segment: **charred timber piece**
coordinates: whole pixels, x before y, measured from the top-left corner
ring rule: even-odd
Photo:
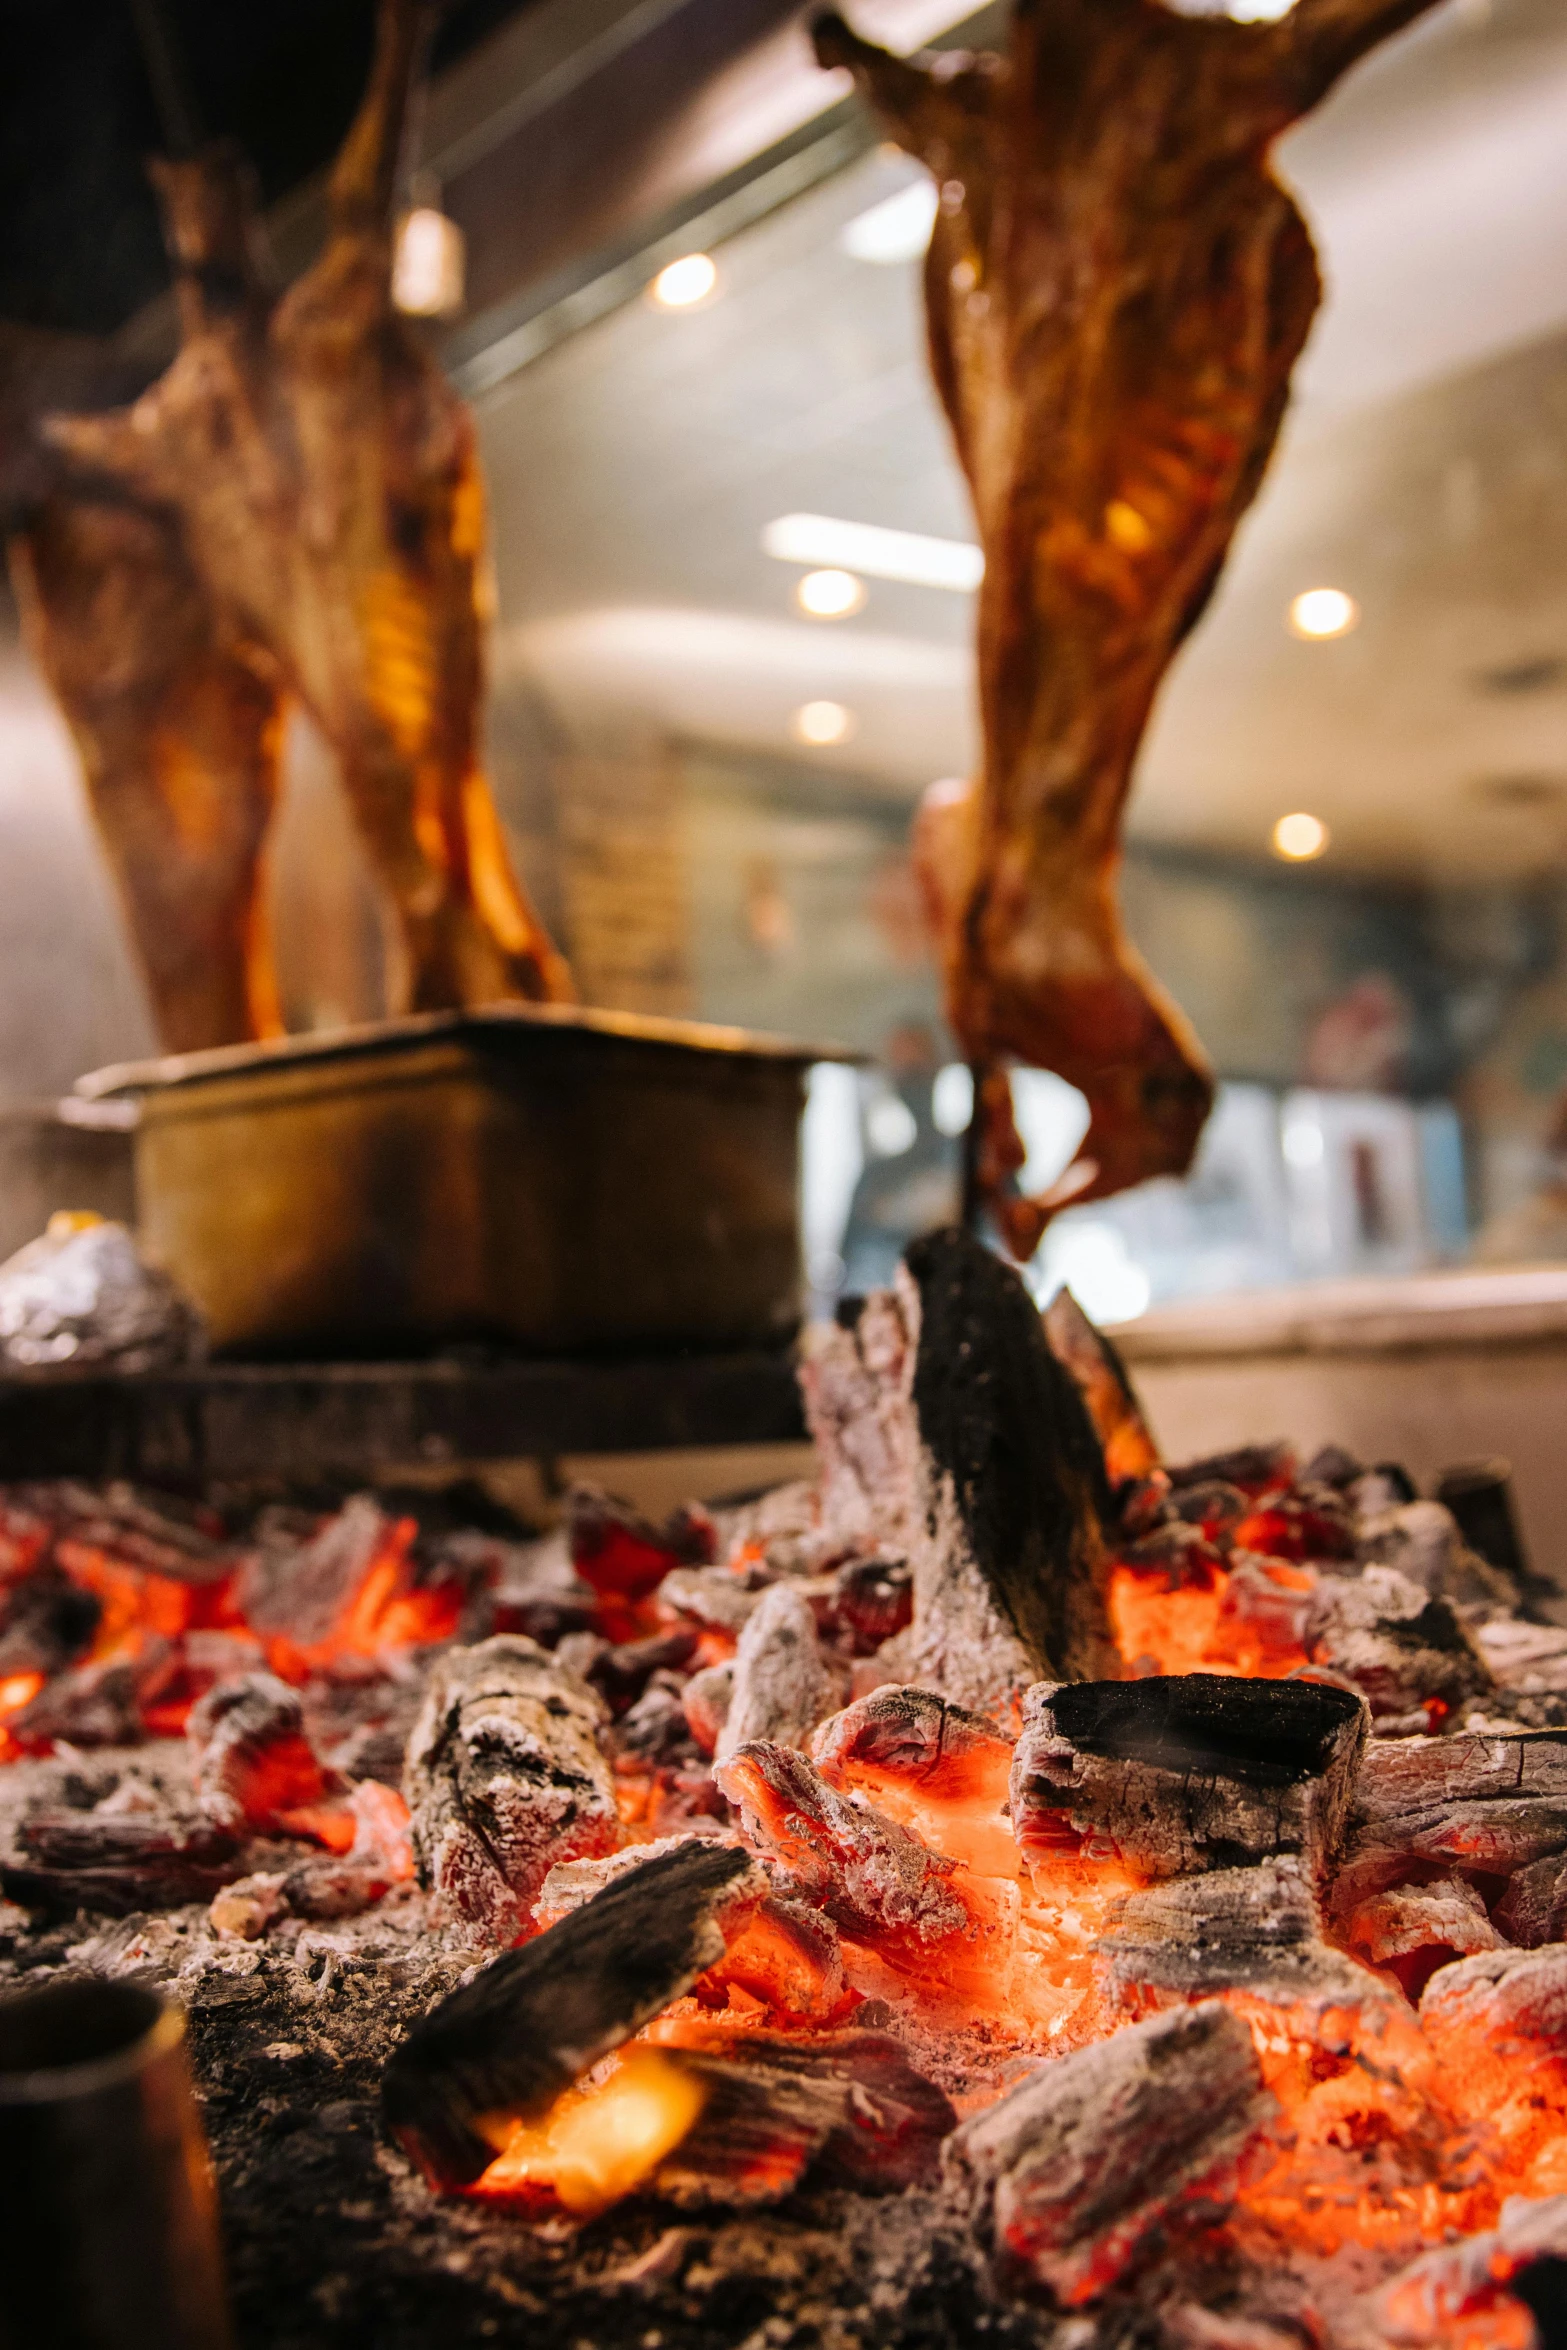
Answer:
[[[1160,1467],[1160,1456],[1120,1353],[1087,1317],[1068,1287],[1062,1286],[1043,1315],[1044,1331],[1051,1350],[1076,1381],[1100,1444],[1107,1480],[1113,1489],[1147,1478]]]
[[[41,1518],[49,1527],[57,1552],[68,1566],[71,1545],[79,1545],[107,1556],[113,1563],[200,1587],[222,1581],[246,1556],[243,1545],[231,1540],[216,1510],[118,1478],[100,1486],[64,1477],[44,1483],[10,1487],[7,1499]]]
[[[731,1982],[787,2016],[828,2022],[845,2006],[845,1982],[836,1929],[817,1909],[775,1895],[759,1863],[737,1876],[714,1905],[713,1914],[724,1938],[725,1951],[698,1980],[699,1996],[709,1989],[717,1996]],[[582,1906],[604,1888],[661,1855],[715,1843],[713,1836],[672,1836],[598,1860],[561,1864],[547,1877],[535,1911],[546,1928]]]
[[[1467,2116],[1487,2115],[1505,2149],[1510,2165],[1519,2170],[1545,2145],[1559,2143],[1567,2101],[1567,1945],[1556,1944],[1525,1952],[1500,1947],[1458,1960],[1432,1974],[1419,2003],[1420,2028],[1453,2086],[1450,2101]]]
[[[923,1981],[935,1992],[996,1991],[1010,1963],[1016,1896],[1009,1886],[1010,1908],[988,1881],[975,1878],[951,1859],[932,1851],[899,1823],[863,1803],[837,1794],[801,1755],[781,1747],[755,1744],[742,1748],[713,1773],[723,1791],[740,1810],[746,1834],[777,1865],[801,1899],[822,1909],[845,1936],[870,1948],[900,1973]]]
[[[694,2073],[707,2092],[697,2121],[649,2182],[660,2197],[689,2208],[716,2205],[746,2206],[778,2201],[809,2171],[822,2184],[868,2193],[898,2192],[929,2180],[938,2167],[942,2143],[958,2120],[947,2095],[913,2067],[897,2042],[881,2032],[846,2030],[799,2038],[726,2035],[721,2051],[660,2036],[659,2045],[672,2048],[682,2069]]]
[[[1173,1494],[1209,1484],[1222,1484],[1238,1489],[1253,1501],[1271,1488],[1283,1488],[1292,1480],[1295,1464],[1293,1450],[1287,1441],[1281,1439],[1273,1443],[1242,1446],[1166,1469]]]
[[[682,1693],[682,1708],[689,1731],[700,1750],[710,1756],[714,1753],[727,1716],[733,1693],[734,1669],[731,1659],[690,1676]]]
[[[804,1751],[815,1728],[842,1705],[848,1694],[847,1672],[821,1650],[812,1606],[796,1583],[781,1581],[765,1591],[741,1634],[734,1657],[731,1698],[713,1752],[720,1765],[744,1745],[759,1741]]]
[[[573,1568],[597,1594],[601,1627],[612,1640],[627,1640],[646,1628],[637,1611],[673,1569],[711,1565],[717,1549],[717,1530],[709,1514],[698,1505],[688,1504],[676,1510],[663,1526],[655,1526],[627,1503],[597,1487],[580,1483],[566,1496],[565,1527]]]
[[[602,1646],[582,1676],[597,1690],[617,1717],[625,1714],[642,1697],[656,1674],[686,1667],[698,1645],[698,1634],[687,1626],[634,1642]]]
[[[120,1916],[205,1901],[244,1872],[247,1865],[235,1834],[207,1819],[177,1818],[160,1814],[105,1816],[89,1812],[66,1811],[36,1814],[17,1831],[22,1858],[0,1865],[0,1890],[20,1905],[54,1915],[68,1915],[79,1909]]]
[[[950,2142],[947,2162],[972,2199],[977,2227],[1006,2271],[1031,2275],[1067,2307],[1094,2301],[1124,2275],[1150,2232],[1180,2205],[1209,2224],[1234,2191],[1238,2162],[1275,2114],[1246,2024],[1217,2002],[1209,2002],[1123,2029],[1109,2040],[1044,2066],[989,2110],[963,2125]]]
[[[1452,1512],[1437,1501],[1416,1500],[1359,1522],[1354,1554],[1363,1566],[1375,1564],[1391,1567],[1417,1587],[1456,1606],[1512,1610],[1520,1595],[1507,1576],[1466,1545]]]
[[[1444,1739],[1377,1741],[1368,1746],[1356,1784],[1344,1854],[1335,1882],[1335,1900],[1341,1911],[1392,1885],[1433,1872],[1509,1877],[1516,1871],[1567,1854],[1567,1733],[1457,1734]]]
[[[253,1673],[218,1684],[193,1708],[186,1731],[195,1756],[196,1795],[203,1812],[220,1826],[233,1830],[312,1832],[321,1806],[347,1791],[341,1777],[322,1764],[306,1732],[300,1693],[269,1673]],[[352,1841],[352,1818],[347,1819],[346,1841]]]
[[[357,1494],[323,1522],[303,1530],[296,1512],[275,1509],[264,1512],[258,1523],[256,1545],[240,1574],[236,1595],[245,1621],[261,1635],[283,1636],[304,1650],[331,1637],[380,1557],[407,1548],[416,1529],[413,1520],[390,1517],[370,1494]]]
[[[1478,1891],[1459,1878],[1444,1878],[1424,1885],[1396,1887],[1358,1903],[1349,1913],[1335,1912],[1340,1939],[1364,1962],[1393,1974],[1411,2001],[1417,2003],[1426,1982],[1440,1968],[1461,1957],[1506,1947],[1506,1939],[1491,1922]]]
[[[803,1378],[808,1416],[823,1460],[823,1532],[848,1547],[879,1545],[908,1558],[913,1569],[913,1621],[883,1653],[889,1670],[979,1712],[1014,1718],[1024,1689],[1040,1677],[1083,1678],[1114,1669],[1117,1658],[1105,1605],[1109,1566],[1103,1532],[1111,1506],[1097,1439],[1074,1382],[1050,1352],[1032,1299],[1018,1276],[971,1236],[950,1230],[913,1243],[892,1291],[868,1298],[853,1328],[836,1330],[807,1363]]]
[[[656,1597],[659,1613],[669,1612],[691,1624],[737,1638],[754,1613],[760,1594],[724,1567],[678,1567],[667,1573],[657,1586]]]
[[[1313,2011],[1384,2006],[1388,1995],[1378,1980],[1332,1948],[1322,1939],[1316,1891],[1298,1860],[1287,1859],[1155,1885],[1127,1897],[1118,1905],[1112,1928],[1098,1945],[1111,2001],[1131,2012],[1228,1993],[1248,1993],[1284,2009]]]
[[[845,1792],[889,1779],[955,1800],[1006,1794],[1012,1748],[988,1721],[921,1688],[886,1687],[857,1700],[820,1728],[811,1748],[812,1760],[827,1782]]]
[[[1513,1497],[1511,1463],[1499,1457],[1459,1463],[1441,1472],[1434,1497],[1451,1512],[1466,1544],[1502,1577],[1515,1605],[1557,1596],[1551,1580],[1532,1573],[1522,1538]]]
[[[531,1641],[503,1634],[469,1649],[453,1651],[437,1662],[408,1750],[404,1783],[419,1881],[453,1913],[500,1943],[512,1942],[529,1928],[533,1903],[550,1869],[558,1862],[612,1852],[620,1841],[613,1776],[598,1740],[608,1712],[601,1698]]]
[[[173,932],[160,961],[190,982],[192,936],[182,892],[148,886],[164,847],[203,827],[221,846],[196,908],[217,967],[205,1000],[171,999],[185,1045],[225,1043],[275,1025],[260,908],[260,847],[271,812],[283,701],[298,699],[335,752],[365,845],[400,928],[399,1009],[436,1009],[513,998],[565,1000],[571,983],[514,877],[479,756],[485,629],[484,502],[470,417],[391,293],[393,230],[408,119],[433,14],[412,0],[383,0],[371,86],[328,181],[328,239],[317,262],[276,303],[268,296],[251,184],[236,156],[222,149],[156,170],[180,301],[180,351],[170,368],[128,411],[50,420],[67,544],[54,561],[22,542],[31,636],[104,776],[94,797],[143,934],[160,918]],[[100,669],[123,649],[133,689],[123,728],[110,744],[102,700],[82,691],[90,646]],[[105,508],[130,517],[120,573],[106,585],[95,574]],[[162,666],[144,613],[151,605],[170,643]]]
[[[1236,526],[1261,484],[1320,289],[1311,240],[1296,205],[1268,168],[1271,146],[1359,57],[1433,0],[1305,0],[1277,24],[1243,24],[1120,0],[1026,0],[1014,12],[1007,56],[903,61],[859,38],[837,14],[816,21],[818,59],[850,70],[892,137],[927,167],[943,194],[924,275],[931,363],[969,484],[986,563],[977,618],[983,763],[978,784],[928,799],[915,846],[943,958],[948,1023],[981,1079],[978,1180],[1016,1251],[1027,1254],[1056,1210],[1188,1167],[1212,1099],[1213,1075],[1190,1026],[1126,941],[1115,900],[1120,825],[1139,743],[1163,675],[1212,594]],[[1074,1164],[1039,1201],[1018,1201],[1011,1179],[1021,1158],[1003,1071],[1009,1059],[1056,1070],[1086,1094],[1091,1121]]]
[[[1492,1679],[1478,1645],[1447,1599],[1433,1597],[1390,1566],[1371,1566],[1355,1578],[1327,1577],[1320,1582],[1305,1628],[1311,1662],[1342,1674],[1364,1693],[1374,1718],[1412,1724],[1424,1710],[1432,1726],[1453,1709],[1492,1690]]]
[[[1543,2318],[1545,2305],[1529,2293],[1531,2273],[1543,2277],[1547,2268],[1555,2270],[1552,2309],[1560,2317],[1562,2270],[1567,2266],[1567,2196],[1555,2195],[1538,2201],[1522,2197],[1505,2202],[1498,2227],[1420,2255],[1369,2298],[1366,2315],[1375,2331],[1369,2338],[1396,2346],[1396,2350],[1446,2350],[1455,2342],[1455,2325],[1465,2318],[1480,2318],[1482,2327],[1495,2310],[1499,2295],[1508,2292]],[[1537,2337],[1539,2350],[1547,2350],[1553,2339],[1541,2325]]]
[[[47,1751],[54,1742],[64,1740],[73,1746],[91,1747],[136,1744],[145,1736],[140,1700],[141,1666],[113,1660],[87,1664],[55,1674],[26,1706],[7,1718],[6,1730],[19,1747]]]
[[[756,1865],[743,1849],[692,1838],[620,1874],[580,1907],[525,1945],[504,1953],[413,2027],[390,2061],[383,2081],[383,2108],[388,2125],[433,2184],[450,2189],[468,2185],[488,2167],[498,2149],[479,2126],[484,2117],[541,2118],[564,2089],[686,1991],[725,1951],[717,1915],[731,1889]]]
[[[48,1678],[65,1668],[91,1642],[103,1611],[99,1597],[72,1582],[59,1566],[51,1561],[37,1568],[9,1588],[0,1584],[0,1681],[17,1674],[41,1672]]]
[[[1567,1856],[1554,1856],[1522,1867],[1512,1875],[1494,1913],[1496,1925],[1509,1943],[1527,1950],[1567,1940]]]
[[[831,1591],[822,1608],[826,1626],[856,1657],[869,1657],[911,1623],[913,1608],[912,1570],[906,1560],[880,1554],[845,1562],[833,1575]]]
[[[1340,1845],[1366,1731],[1365,1705],[1346,1691],[1301,1681],[1250,1681],[1209,1673],[1045,1687],[1031,1691],[1011,1772],[1012,1825],[1025,1860],[1033,1868],[1111,1860],[1155,1880],[1289,1856],[1301,1857],[1312,1876],[1323,1878]]]

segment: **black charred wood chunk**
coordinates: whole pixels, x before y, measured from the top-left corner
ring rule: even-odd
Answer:
[[[1386,2000],[1382,1984],[1323,1940],[1316,1889],[1298,1859],[1285,1858],[1248,1867],[1167,1881],[1126,1897],[1118,1906],[1111,1929],[1097,1945],[1108,1996],[1132,2013],[1237,1990],[1269,2000],[1301,2017],[1311,2009],[1343,2010]]]
[[[598,1893],[525,1945],[506,1952],[414,2026],[393,2056],[383,2079],[383,2109],[388,2125],[434,2184],[449,2189],[471,2184],[495,2158],[496,2146],[476,2126],[480,2117],[501,2114],[525,2120],[540,2118],[568,2086],[686,1990],[725,1950],[717,1915],[728,1890],[754,1863],[742,1848],[691,1840],[618,1874]]]
[[[1201,1458],[1168,1470],[1169,1484],[1175,1493],[1194,1486],[1221,1483],[1236,1487],[1254,1497],[1270,1486],[1286,1483],[1293,1472],[1294,1458],[1289,1442],[1280,1440],[1270,1444],[1245,1446]]]
[[[0,1890],[23,1906],[65,1916],[79,1909],[119,1916],[206,1900],[246,1870],[236,1837],[210,1821],[157,1814],[105,1815],[66,1811],[37,1814],[17,1832],[23,1859],[0,1865]]]
[[[1357,1697],[1337,1688],[1299,1681],[1253,1681],[1197,1673],[1132,1681],[1042,1685],[1031,1693],[1012,1768],[1012,1824],[1025,1857],[1036,1869],[1070,1860],[1119,1860],[1158,1878],[1239,1866],[1280,1855],[1301,1855],[1316,1872],[1326,1867],[1341,1838],[1366,1727],[1365,1707]]]

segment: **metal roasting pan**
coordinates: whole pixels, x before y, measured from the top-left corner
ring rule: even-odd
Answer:
[[[798,1215],[799,1126],[809,1065],[849,1053],[720,1027],[607,1012],[509,1006],[457,1014],[442,1013],[103,1069],[77,1083],[83,1098],[137,1097],[136,1173],[143,1241],[205,1311],[215,1352],[256,1356],[386,1355],[481,1340],[552,1356],[786,1346],[799,1324],[802,1300]]]

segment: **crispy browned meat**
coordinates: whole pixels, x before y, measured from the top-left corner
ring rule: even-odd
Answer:
[[[50,419],[46,435],[63,461],[63,481],[28,534],[23,556],[35,644],[73,722],[143,949],[184,966],[212,952],[224,966],[202,1000],[153,979],[171,1043],[216,1042],[259,1032],[270,1020],[258,904],[259,845],[271,804],[280,709],[297,697],[334,750],[368,851],[396,916],[404,955],[395,991],[400,1008],[439,1008],[505,999],[568,1000],[571,979],[514,877],[478,754],[487,602],[483,498],[470,416],[390,296],[394,199],[410,95],[418,82],[429,13],[413,0],[383,0],[372,85],[331,176],[328,239],[318,262],[275,303],[265,289],[247,174],[224,150],[157,169],[180,295],[181,347],[169,370],[127,411]],[[92,689],[92,668],[121,659],[126,682],[120,710]],[[173,844],[173,864],[151,875],[150,840]]]
[[[1116,899],[1120,827],[1134,760],[1160,681],[1211,594],[1238,520],[1258,490],[1320,289],[1311,242],[1296,206],[1268,168],[1271,143],[1376,42],[1423,12],[1434,0],[1304,0],[1273,25],[1176,14],[1154,0],[1017,0],[1008,55],[902,60],[862,40],[835,14],[815,26],[821,62],[848,66],[894,138],[930,170],[942,193],[925,276],[931,362],[972,494],[986,565],[977,625],[984,773],[966,796],[947,792],[924,809],[915,849],[937,924],[951,1026],[976,1069],[994,1080],[1011,1059],[1057,1071],[1087,1095],[1092,1119],[1075,1167],[1038,1203],[1016,1199],[1017,1149],[1004,1082],[981,1085],[979,1180],[1020,1254],[1031,1250],[1051,1212],[1188,1166],[1212,1098],[1212,1073],[1189,1025],[1125,939]]]

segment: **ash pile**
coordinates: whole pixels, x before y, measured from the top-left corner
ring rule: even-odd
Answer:
[[[477,1494],[254,1506],[59,1483],[7,1491],[0,1523],[0,1980],[87,1970],[153,1984],[185,2003],[220,2181],[239,2334],[248,2350],[532,2339],[661,2350],[1006,2341],[1080,2350],[1367,2350],[1556,2342],[1567,2257],[1567,1635],[1395,1472],[1275,1445],[1181,1467],[1162,1463],[1116,1357],[1063,1294],[1044,1318],[998,1260],[951,1233],[915,1245],[898,1280],[821,1337],[801,1373],[818,1456],[815,1481],[654,1526],[601,1492],[577,1491],[556,1534],[533,1541]]]

